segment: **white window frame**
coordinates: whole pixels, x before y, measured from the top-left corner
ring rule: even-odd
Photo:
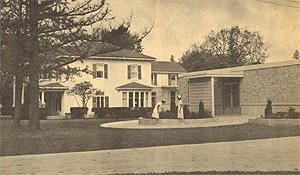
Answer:
[[[95,78],[99,79],[103,79],[104,77],[104,64],[102,63],[97,63],[96,66],[95,74],[96,74]],[[102,72],[102,78],[100,75],[99,78],[97,73],[97,72],[99,72],[97,71]],[[102,70],[99,70],[98,69],[101,65]]]
[[[136,64],[132,64],[130,65],[131,69],[130,72],[131,70],[130,75],[131,73],[131,79],[134,80],[138,80],[138,66],[140,65]],[[136,69],[136,71],[133,70]],[[133,76],[134,74],[135,76],[136,77]]]

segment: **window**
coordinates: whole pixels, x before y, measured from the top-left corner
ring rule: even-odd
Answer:
[[[177,85],[177,74],[168,74],[168,85]]]
[[[154,72],[151,76],[152,85],[157,85],[157,74],[155,73]]]
[[[139,107],[139,92],[135,92],[135,107]]]
[[[107,96],[94,96],[93,99],[93,107],[96,108],[100,108],[109,107],[109,97]]]
[[[144,92],[141,92],[140,95],[140,107],[144,107]]]
[[[151,94],[152,98],[151,96],[152,100],[152,106],[153,108],[156,104],[156,92],[152,92]]]
[[[145,95],[146,96],[145,107],[148,107],[148,94],[150,93],[146,92]]]
[[[122,103],[123,107],[127,107],[127,92],[122,92]]]
[[[141,65],[128,65],[128,79],[142,79],[141,69]]]
[[[133,92],[129,92],[129,107],[133,107]]]
[[[105,96],[105,107],[109,107],[109,97],[107,96]]]
[[[129,108],[136,107],[148,107],[148,96],[149,92],[141,92],[137,91],[135,92],[122,92],[122,103],[123,107],[131,107]],[[128,97],[127,95],[128,93]]]
[[[93,64],[93,69],[94,75],[93,73],[93,78],[103,78],[107,79],[108,77],[108,65],[106,64]]]

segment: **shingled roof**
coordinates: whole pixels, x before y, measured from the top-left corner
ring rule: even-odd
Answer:
[[[66,47],[58,51],[57,55],[61,55],[61,57],[79,56],[80,55],[85,54],[89,57],[85,59],[105,59],[103,58],[109,59],[107,58],[114,59],[125,59],[123,60],[130,59],[141,59],[145,60],[154,61],[156,58],[134,51],[127,49],[123,49],[117,46],[108,43],[94,42],[84,43],[83,45],[72,48],[73,47]]]
[[[118,87],[115,89],[120,90],[133,89],[137,90],[138,89],[143,89],[150,90],[153,88],[150,86],[144,85],[136,82],[132,82]]]
[[[174,72],[179,73],[183,73],[188,72],[185,69],[180,63],[167,61],[154,61],[156,62],[152,62],[152,72],[168,72],[173,73],[171,72],[176,73]]]
[[[122,50],[118,50],[111,52],[100,54],[95,54],[92,56],[105,57],[109,57],[126,58],[142,58],[146,59],[155,60],[155,58],[150,56],[149,56],[126,49],[120,49]]]

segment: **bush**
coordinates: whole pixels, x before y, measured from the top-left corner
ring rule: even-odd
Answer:
[[[270,100],[268,100],[267,103],[265,110],[265,118],[269,118],[272,117],[273,113],[272,112],[272,101]]]
[[[26,105],[22,105],[21,108],[21,118],[19,119],[24,120],[28,120],[29,118],[29,113],[28,106]],[[46,108],[39,108],[39,119],[42,120],[46,120],[47,118],[47,112]],[[12,112],[12,118],[14,118],[14,112]],[[14,107],[12,107],[12,111],[14,111]]]
[[[86,107],[71,107],[70,110],[71,114],[71,118],[74,119],[83,119],[87,113],[88,112],[88,108]]]
[[[129,118],[150,117],[152,113],[152,108],[137,108],[119,107],[111,107],[109,108],[94,108],[93,107],[92,112],[95,112],[95,117],[98,118],[112,118],[116,119]]]
[[[295,108],[290,107],[286,110],[288,111],[279,112],[275,113],[270,116],[266,117],[268,118],[273,119],[300,119],[300,113],[295,111]]]
[[[2,108],[1,109],[1,114],[4,115],[12,115],[13,113],[13,107],[11,105],[3,104]]]
[[[159,116],[161,120],[162,119],[176,119],[177,117],[177,112],[168,110],[166,111],[161,112]]]

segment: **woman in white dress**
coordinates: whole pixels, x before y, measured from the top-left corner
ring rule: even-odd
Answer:
[[[162,112],[162,105],[166,103],[166,101],[162,100],[162,101],[157,103],[154,108],[152,114],[152,116],[150,117],[154,118],[159,119],[159,113]]]
[[[177,118],[183,120],[184,119],[183,108],[183,103],[181,99],[181,97],[179,94],[177,97],[178,102],[177,103],[177,108],[178,106],[177,111]]]

